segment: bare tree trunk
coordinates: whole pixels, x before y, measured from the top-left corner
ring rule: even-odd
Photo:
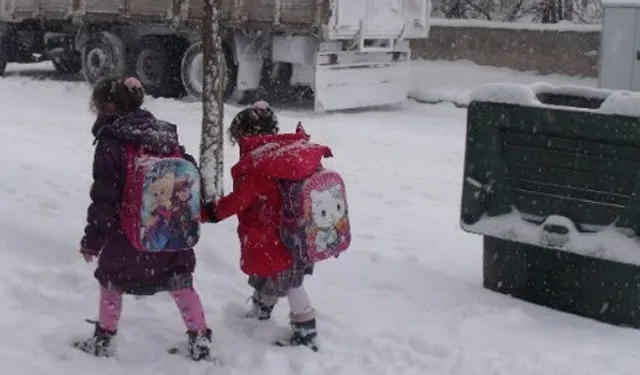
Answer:
[[[221,197],[223,193],[223,149],[224,145],[223,116],[224,107],[223,96],[223,87],[225,71],[223,67],[223,55],[220,34],[219,9],[219,0],[205,0],[202,25],[203,61],[204,74],[203,81],[203,115],[200,152],[200,165],[203,177],[203,196],[205,201],[209,202]]]
[[[540,4],[540,15],[541,23],[557,23],[556,0],[543,0]]]
[[[461,0],[452,0],[445,9],[445,18],[454,19],[462,19],[464,16],[464,8],[463,1]]]
[[[563,0],[563,9],[562,20],[566,20],[571,21],[573,20],[573,16],[575,12],[574,0]]]
[[[540,18],[542,23],[557,23],[563,20],[570,20],[573,11],[572,2],[571,0],[543,0],[540,5],[541,7],[541,14]]]

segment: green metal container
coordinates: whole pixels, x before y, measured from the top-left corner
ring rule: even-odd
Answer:
[[[484,284],[486,288],[542,305],[611,323],[640,327],[640,238],[636,237],[640,229],[640,178],[640,94],[578,87],[555,87],[543,84],[528,86],[509,84],[491,84],[474,92],[468,109],[466,147],[461,208],[461,225],[464,231],[484,236]]]

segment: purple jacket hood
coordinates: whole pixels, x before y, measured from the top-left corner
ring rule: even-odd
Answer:
[[[140,109],[136,111],[122,116],[114,115],[100,116],[93,125],[92,129],[92,133],[96,139],[106,136],[116,139],[125,143],[129,143],[139,147],[143,147],[152,152],[166,154],[173,152],[179,145],[177,130],[177,126],[168,122],[155,118],[151,113],[145,110]]]

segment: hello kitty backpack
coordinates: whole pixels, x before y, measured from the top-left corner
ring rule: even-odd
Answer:
[[[177,251],[191,249],[198,242],[200,235],[200,173],[196,165],[185,158],[183,147],[178,147],[174,153],[169,155],[155,155],[128,144],[127,149],[127,168],[124,197],[120,212],[122,229],[132,246],[138,250],[150,252]]]
[[[332,257],[336,257],[350,246],[351,236],[345,185],[343,179],[337,172],[321,167],[316,173],[301,181],[282,181],[283,203],[283,221],[280,227],[282,239],[285,245],[294,255],[297,259],[310,263],[320,262]]]

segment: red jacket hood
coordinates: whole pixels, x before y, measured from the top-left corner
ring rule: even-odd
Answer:
[[[298,180],[308,177],[316,171],[324,157],[332,157],[332,153],[329,147],[309,142],[309,136],[299,123],[295,133],[253,136],[242,138],[239,142],[241,158],[237,164],[232,167],[231,173],[234,178],[251,173],[256,173],[262,175],[281,179]]]

